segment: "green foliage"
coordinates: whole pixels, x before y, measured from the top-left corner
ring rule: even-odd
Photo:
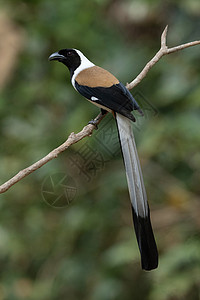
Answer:
[[[199,253],[199,203],[200,129],[199,46],[166,56],[154,67],[133,93],[145,111],[145,119],[137,118],[135,132],[152,214],[152,221],[160,254],[159,268],[147,274],[141,270],[139,254],[133,230],[126,180],[113,119],[106,116],[95,134],[70,148],[55,160],[49,163],[1,195],[0,209],[0,299],[12,300],[79,299],[100,300],[137,299],[150,300],[199,299],[200,258]],[[0,130],[1,134],[0,153],[0,178],[3,182],[25,167],[36,161],[63,142],[72,131],[77,132],[98,113],[97,109],[78,95],[71,86],[68,72],[61,64],[48,62],[48,55],[64,47],[74,47],[80,49],[93,61],[114,73],[123,82],[131,81],[159,48],[160,35],[166,24],[169,24],[168,46],[199,39],[199,1],[169,1],[165,3],[160,0],[126,1],[96,0],[61,0],[56,2],[44,0],[19,1],[11,0],[1,3],[1,10],[12,25],[3,29],[21,37],[18,42],[6,44],[6,37],[1,39],[1,50],[5,45],[4,60],[11,50],[16,51],[8,78],[2,86],[0,98]],[[64,174],[73,177],[77,195],[67,199],[72,203],[61,208],[52,207],[44,201],[43,184],[45,179],[56,174]],[[77,160],[84,149],[93,149],[87,161],[88,166],[77,167]],[[92,158],[98,154],[97,170],[92,163]],[[58,185],[55,189],[58,194],[64,190]],[[158,113],[154,114],[153,107]]]

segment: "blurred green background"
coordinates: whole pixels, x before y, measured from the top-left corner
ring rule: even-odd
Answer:
[[[134,128],[150,205],[153,226],[160,254],[159,268],[151,272],[141,271],[140,257],[134,233],[125,173],[116,137],[115,125],[111,116],[104,119],[93,136],[75,145],[0,196],[0,299],[16,300],[75,299],[99,300],[138,299],[149,300],[200,299],[200,204],[199,200],[200,184],[200,83],[200,47],[196,46],[163,58],[133,92],[145,112],[145,118],[139,118]],[[160,36],[165,26],[169,23],[168,45],[172,46],[199,39],[200,17],[200,0],[167,1],[155,0],[93,0],[62,0],[58,1],[36,0],[9,0],[0,2],[0,130],[1,134],[0,151],[0,179],[2,183],[22,169],[41,158],[64,141],[72,131],[77,132],[92,118],[97,115],[98,109],[82,98],[71,86],[67,69],[61,64],[48,61],[48,56],[59,49],[70,47],[80,49],[90,60],[114,73],[123,83],[131,82],[160,47]]]

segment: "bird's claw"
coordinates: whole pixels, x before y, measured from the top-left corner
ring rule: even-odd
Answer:
[[[87,123],[90,124],[94,125],[96,130],[98,129],[97,122],[97,120],[92,119],[92,120]]]

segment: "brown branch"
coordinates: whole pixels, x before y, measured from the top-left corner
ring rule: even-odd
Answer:
[[[4,193],[12,186],[18,182],[22,179],[41,167],[48,162],[53,159],[57,157],[60,153],[64,151],[70,146],[76,143],[87,136],[90,136],[95,128],[94,125],[89,124],[82,129],[79,133],[75,134],[76,133],[71,133],[66,141],[61,145],[52,151],[47,155],[35,163],[19,172],[13,177],[9,180],[0,186],[0,193]],[[147,74],[152,67],[165,55],[187,48],[193,46],[200,44],[200,41],[195,41],[181,45],[172,48],[168,48],[166,43],[166,39],[168,26],[167,25],[161,36],[161,48],[156,54],[146,65],[137,77],[130,83],[125,86],[130,90],[140,83]],[[95,118],[98,125],[105,116],[100,114]]]
[[[126,87],[130,90],[132,89],[140,83],[144,78],[152,67],[165,55],[170,54],[177,51],[200,44],[200,40],[191,42],[174,47],[170,48],[167,47],[166,38],[167,37],[168,25],[167,25],[164,30],[161,36],[161,47],[159,51],[156,54],[146,65],[140,73],[131,83],[127,83]]]
[[[53,150],[47,155],[35,163],[28,167],[20,171],[13,177],[9,180],[0,186],[0,193],[4,193],[5,192],[12,186],[33,172],[41,167],[48,162],[55,158],[61,153],[67,149],[70,146],[76,143],[81,140],[87,136],[91,136],[92,132],[96,129],[95,125],[89,124],[83,128],[80,132],[76,134],[72,132],[64,143],[55,149]],[[103,119],[106,114],[102,115],[101,112],[95,119],[95,121],[97,121],[96,125],[98,125],[102,119]]]

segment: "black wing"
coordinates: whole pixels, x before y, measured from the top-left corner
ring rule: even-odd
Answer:
[[[110,87],[91,87],[80,85],[75,81],[75,86],[78,92],[82,95],[88,99],[102,106],[106,107],[127,117],[133,121],[135,121],[134,117],[131,113],[131,111],[136,110],[141,111],[138,104],[131,94],[122,83],[117,84]],[[93,97],[96,97],[95,102],[93,99]]]

